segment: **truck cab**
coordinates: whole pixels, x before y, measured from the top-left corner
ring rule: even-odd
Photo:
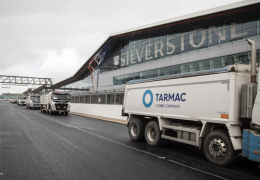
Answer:
[[[32,109],[32,108],[34,109],[38,108],[36,109],[40,109],[40,96],[38,95],[29,95],[28,97],[27,95],[26,106],[27,108]]]
[[[26,97],[24,96],[19,96],[17,100],[17,105],[21,106],[22,105],[26,105]]]
[[[41,95],[40,99],[40,103],[41,107],[40,108],[41,112],[45,112],[50,114],[57,113],[67,115],[70,110],[70,94],[63,92],[49,92],[49,93]]]

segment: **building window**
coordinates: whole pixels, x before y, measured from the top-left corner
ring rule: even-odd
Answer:
[[[241,62],[244,64],[249,64],[251,56],[250,52],[243,52],[245,53],[241,53],[230,55],[203,60],[187,63],[178,65],[170,66],[146,71],[138,72],[121,76],[118,76],[114,77],[114,85],[123,84],[125,84],[131,80],[138,79],[144,79],[157,77],[169,75],[176,74],[191,72],[215,69],[226,67],[226,66],[235,64],[237,62]],[[260,63],[260,50],[257,50],[257,62]],[[121,78],[121,77],[125,77],[125,81],[118,81],[116,80]]]

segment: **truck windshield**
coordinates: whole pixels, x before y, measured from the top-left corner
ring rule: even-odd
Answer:
[[[40,96],[31,96],[31,98],[29,99],[34,100],[40,100]]]
[[[20,97],[20,100],[26,100],[26,97]]]
[[[65,100],[70,101],[70,95],[66,94],[53,94],[52,97],[53,100]]]

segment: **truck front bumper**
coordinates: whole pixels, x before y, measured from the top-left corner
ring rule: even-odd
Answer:
[[[70,110],[51,110],[51,112],[57,113],[70,112]]]
[[[40,108],[41,105],[39,104],[33,104],[32,107],[35,108]]]

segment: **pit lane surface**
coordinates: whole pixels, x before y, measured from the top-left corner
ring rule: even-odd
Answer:
[[[57,115],[50,115],[42,113],[38,110],[30,110],[25,108],[25,106],[18,106],[7,101],[0,101],[0,179],[38,179],[102,179],[183,179],[259,179],[260,175],[260,170],[257,163],[253,162],[241,157],[236,164],[229,167],[219,167],[208,163],[201,152],[195,147],[179,143],[172,143],[166,147],[161,148],[148,146],[145,142],[132,142],[129,138],[127,128],[125,125],[89,118],[72,115],[67,116]]]

